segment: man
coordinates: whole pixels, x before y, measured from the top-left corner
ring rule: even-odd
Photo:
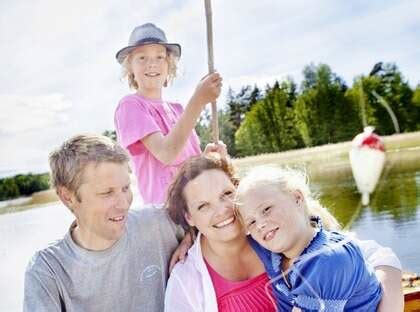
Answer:
[[[162,311],[170,257],[178,244],[176,227],[169,220],[164,209],[146,208],[139,211],[128,211],[132,201],[127,153],[121,147],[106,137],[80,135],[70,139],[50,155],[51,181],[60,199],[74,214],[75,220],[64,237],[46,248],[35,253],[28,266],[25,277],[24,311]]]

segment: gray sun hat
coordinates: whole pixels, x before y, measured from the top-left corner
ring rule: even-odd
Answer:
[[[163,30],[151,23],[147,23],[136,27],[132,32],[129,39],[128,46],[125,47],[117,52],[116,57],[119,63],[122,64],[125,58],[131,51],[140,46],[154,43],[163,45],[172,52],[178,59],[181,55],[181,46],[176,43],[168,43],[165,34]]]

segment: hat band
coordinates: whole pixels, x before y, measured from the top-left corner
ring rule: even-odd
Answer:
[[[159,43],[165,43],[164,41],[158,38],[152,37],[148,37],[150,38],[144,38],[136,42],[135,45],[141,44],[144,43],[154,43],[152,42]]]

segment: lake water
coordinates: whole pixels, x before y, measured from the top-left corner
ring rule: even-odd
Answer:
[[[414,172],[389,175],[383,175],[372,197],[368,207],[362,207],[359,194],[352,180],[343,181],[333,184],[321,183],[316,188],[320,193],[321,202],[332,209],[331,210],[343,226],[349,227],[351,231],[356,232],[358,237],[364,239],[373,239],[384,246],[391,247],[400,259],[404,270],[412,272],[420,273],[420,245],[418,241],[420,237],[420,170]]]
[[[374,239],[382,245],[391,247],[399,257],[405,270],[420,273],[420,245],[418,241],[420,237],[420,170],[416,172],[383,176],[371,201],[370,207],[361,207],[360,198],[352,180],[330,183],[319,183],[313,187],[320,193],[321,201],[331,209],[342,225],[349,226],[351,230],[356,232],[359,238],[366,239]],[[22,307],[24,271],[28,261],[34,252],[55,239],[60,238],[64,235],[73,219],[68,209],[58,203],[54,203],[35,209],[10,214],[0,215],[0,311],[21,311]]]

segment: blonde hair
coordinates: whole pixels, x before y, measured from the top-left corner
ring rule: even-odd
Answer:
[[[309,187],[307,175],[302,171],[296,170],[289,168],[283,168],[272,166],[258,166],[250,171],[243,179],[241,179],[237,190],[236,197],[239,205],[241,196],[246,192],[262,186],[275,186],[282,192],[292,193],[298,191],[302,194],[306,213],[309,218],[309,222],[313,217],[318,217],[320,218],[325,229],[330,230],[337,230],[341,227],[335,218],[314,196],[311,192]]]
[[[92,135],[77,135],[64,142],[59,148],[50,153],[49,157],[50,173],[50,183],[56,190],[60,187],[65,187],[69,190],[75,193],[77,199],[81,201],[78,190],[82,182],[83,173],[86,166],[91,163],[98,164],[104,162],[123,163],[128,162],[129,158],[125,150],[109,138],[104,136]]]
[[[129,87],[136,90],[139,88],[138,84],[131,69],[131,59],[133,55],[133,49],[125,58],[122,64],[122,78],[127,79]],[[177,68],[178,58],[168,49],[166,49],[167,53],[168,71],[168,75],[166,85],[172,83],[176,77],[177,73]]]

